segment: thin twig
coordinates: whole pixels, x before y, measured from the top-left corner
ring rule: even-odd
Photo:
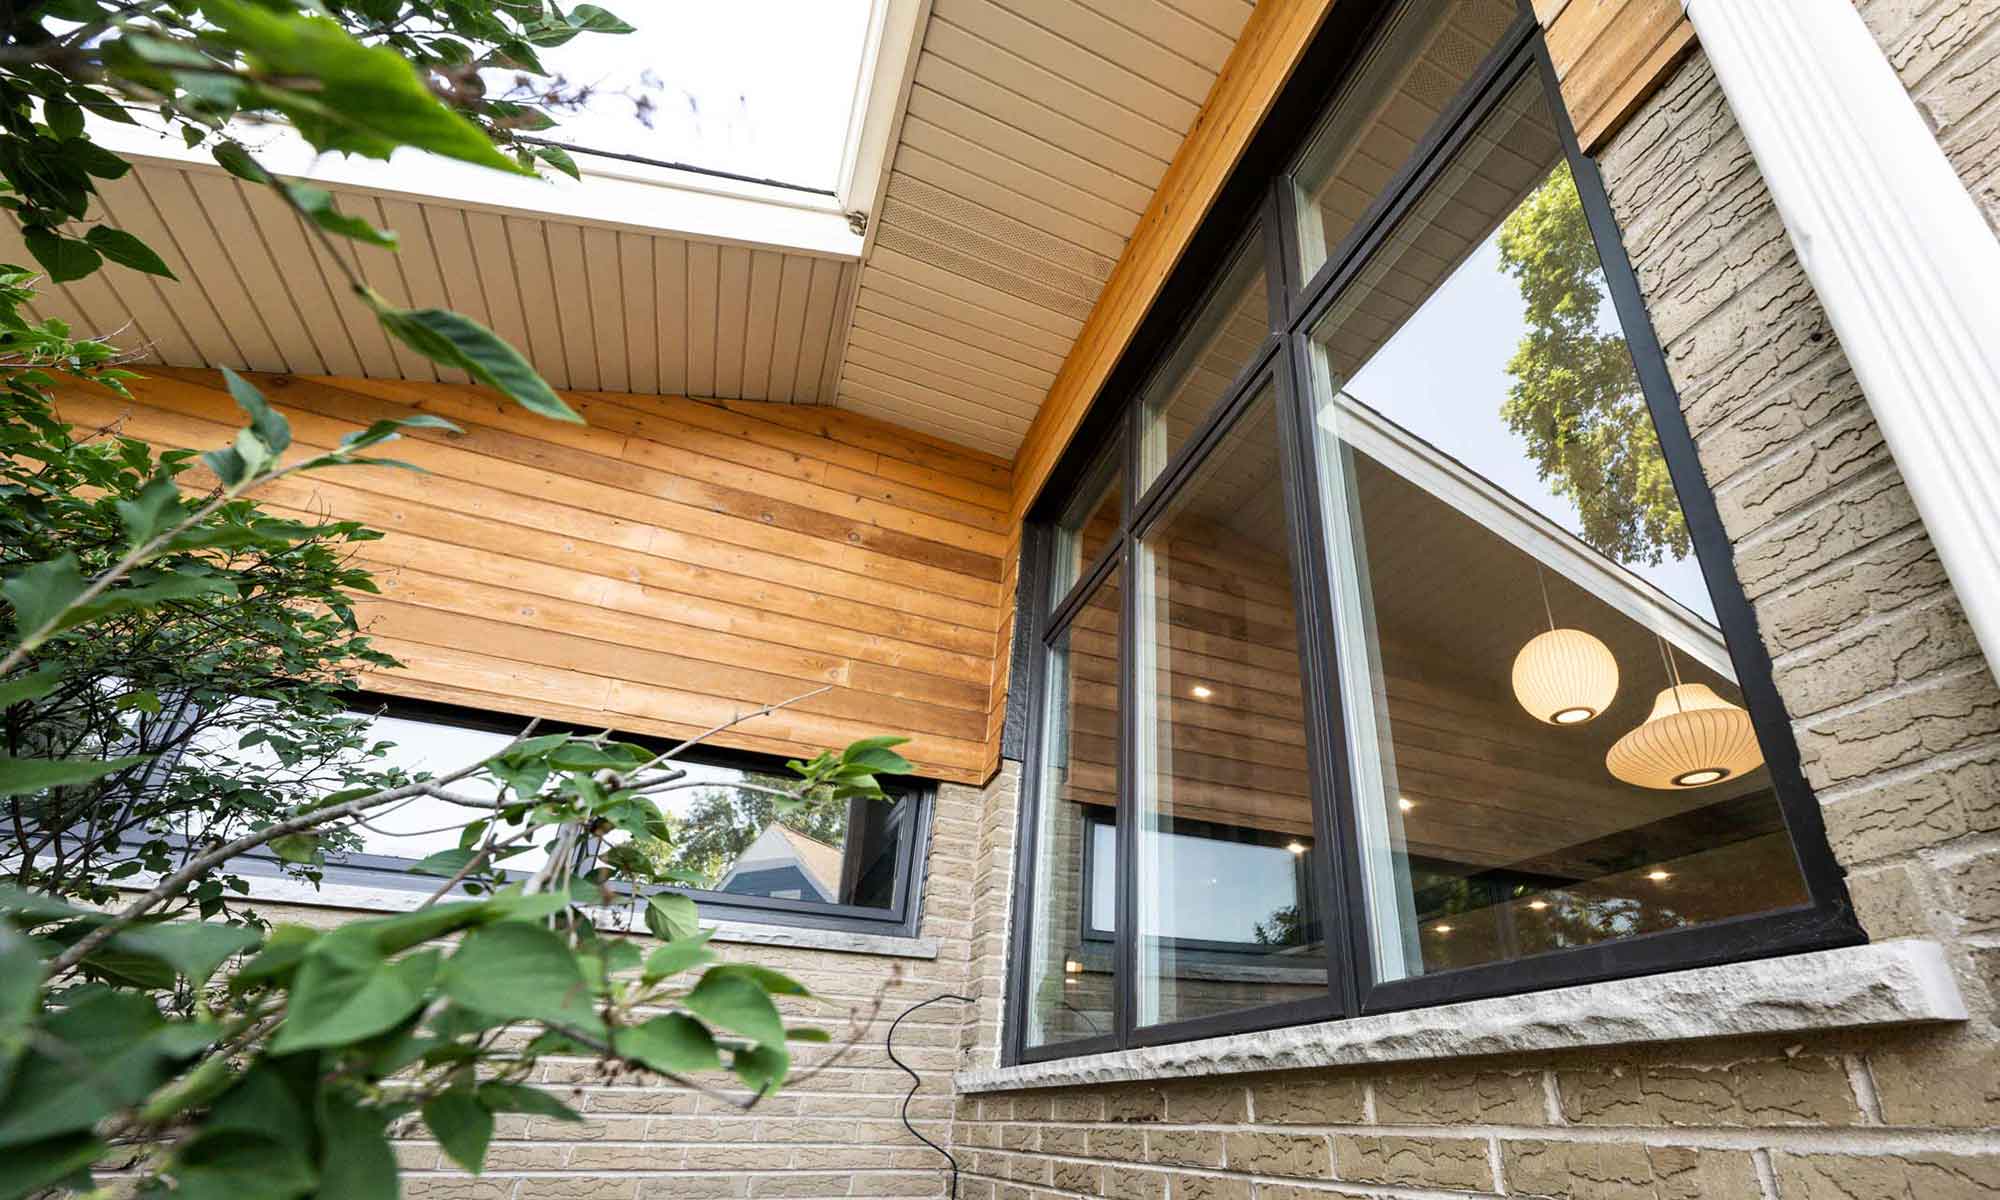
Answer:
[[[298,833],[418,794],[449,798],[438,784],[454,782],[481,769],[484,760],[437,780],[411,784],[296,816],[243,836],[194,857],[110,920],[98,926],[51,962],[47,975],[52,979],[73,968],[111,937],[155,908],[211,868],[283,836]]]
[[[737,716],[700,733],[659,754],[631,771],[626,773],[628,777],[638,775],[662,762],[673,759],[694,746],[717,734],[761,716],[768,715],[832,690],[834,685],[829,684],[808,692]]]

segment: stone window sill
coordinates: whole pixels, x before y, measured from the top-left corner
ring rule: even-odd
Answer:
[[[1960,1021],[1968,1019],[1963,999],[1940,945],[1931,941],[1902,940],[1747,962],[1047,1062],[958,1072],[955,1085],[962,1094],[1424,1060],[1764,1034]]]
[[[714,941],[889,957],[933,960],[939,957],[939,945],[934,938],[814,928],[804,926],[735,921],[704,921],[704,926],[714,930]],[[311,908],[380,913],[412,910],[423,902],[429,892],[395,887],[370,887],[362,884],[326,882],[317,887],[292,878],[252,877],[248,879],[251,900]],[[135,877],[129,884],[138,887],[143,877]]]

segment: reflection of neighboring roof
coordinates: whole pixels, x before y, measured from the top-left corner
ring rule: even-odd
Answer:
[[[801,866],[813,879],[822,893],[830,896],[836,894],[842,876],[843,853],[841,849],[815,839],[781,824],[774,823],[770,828],[775,829],[788,843]]]

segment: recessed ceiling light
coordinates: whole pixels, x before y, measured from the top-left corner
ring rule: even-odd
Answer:
[[[1453,927],[1448,924],[1440,924],[1433,927],[1434,932],[1440,934],[1447,934],[1453,931]]]
[[[1655,869],[1648,872],[1646,878],[1655,882],[1663,882],[1671,877],[1669,872],[1663,869]]]
[[[1415,807],[1415,803],[1407,797],[1399,796],[1397,799],[1397,804],[1400,810],[1406,812],[1410,811]]]
[[[1549,906],[1548,901],[1537,899],[1529,902],[1528,907],[1533,910],[1539,911],[1546,910]]]
[[[1203,700],[1211,698],[1214,694],[1211,688],[1205,685],[1196,684],[1191,689],[1191,694],[1194,698]]]
[[[1293,841],[1287,844],[1286,849],[1291,853],[1295,855],[1301,855],[1306,852],[1307,848],[1303,843],[1297,841]]]

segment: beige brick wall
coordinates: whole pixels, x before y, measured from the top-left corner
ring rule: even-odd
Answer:
[[[953,1136],[967,1165],[966,1200],[1311,1200],[1331,1196],[1544,1196],[1678,1200],[1968,1200],[2000,1194],[2000,1049],[1994,1001],[2000,990],[2000,688],[1978,652],[1900,478],[1704,58],[1697,53],[1602,154],[1603,172],[1794,723],[1806,770],[1871,937],[1931,937],[1948,945],[1974,1020],[1942,1029],[1709,1042],[1343,1071],[960,1098]],[[2000,228],[2000,2],[1876,0],[1862,8],[1975,194]],[[991,1061],[988,1042],[967,1047],[967,1061]]]
[[[793,974],[823,999],[822,1005],[785,1000],[788,1017],[819,1024],[842,1038],[852,1013],[881,1005],[857,1044],[834,1065],[746,1112],[640,1072],[606,1076],[589,1060],[544,1059],[539,1080],[585,1116],[581,1124],[518,1116],[500,1117],[483,1177],[474,1178],[456,1167],[414,1120],[397,1149],[408,1200],[719,1200],[723,1198],[931,1198],[945,1191],[941,1158],[910,1136],[898,1116],[909,1081],[887,1057],[883,1043],[890,1023],[910,1005],[941,992],[965,993],[968,973],[998,968],[1004,931],[983,914],[1004,905],[1004,857],[1011,852],[1014,773],[1010,767],[984,789],[947,784],[939,789],[919,932],[940,944],[936,960],[718,943],[724,959],[759,962]],[[922,1074],[926,1085],[909,1106],[913,1124],[940,1143],[948,1139],[952,1076],[963,1046],[995,1029],[997,1000],[980,1007],[938,1003],[911,1017],[897,1032],[897,1054]],[[332,925],[360,915],[352,911],[259,905],[268,918]],[[794,1054],[801,1072],[816,1068],[827,1049],[801,1045]]]

